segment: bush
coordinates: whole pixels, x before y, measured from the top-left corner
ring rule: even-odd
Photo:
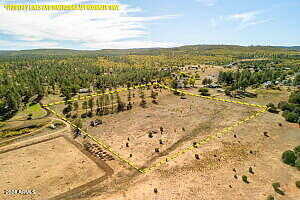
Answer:
[[[287,151],[285,151],[282,155],[282,161],[286,164],[293,166],[295,165],[296,157],[295,153],[293,151],[289,150]]]
[[[272,187],[275,189],[278,189],[280,187],[280,183],[278,182],[274,183],[272,183]]]
[[[294,149],[295,154],[300,153],[300,145],[296,147]]]
[[[207,93],[210,91],[206,88],[201,88],[198,90],[202,96],[208,96],[211,94]]]
[[[267,107],[271,108],[275,108],[276,109],[275,105],[273,103],[269,103],[268,102]]]
[[[276,108],[274,104],[273,103],[269,103],[268,105],[267,103],[268,111],[272,113],[277,113],[275,114],[279,113]]]
[[[300,190],[300,181],[296,181],[295,183],[297,188],[298,187]]]
[[[300,104],[300,91],[295,91],[297,92],[293,92],[290,96],[289,99],[289,103]]]
[[[202,82],[203,85],[207,85],[212,83],[212,80],[208,78],[204,78]]]
[[[245,183],[249,183],[247,176],[243,175],[242,178],[242,179]]]
[[[87,116],[91,118],[92,116],[93,118],[93,112],[89,111],[87,114]]]
[[[287,113],[286,113],[284,117],[285,117],[286,121],[293,123],[297,123],[300,116],[299,115],[299,114],[293,112],[289,112]]]
[[[278,106],[278,108],[283,110],[284,106],[285,108],[288,103],[285,101],[281,101],[280,103],[279,101],[277,108]]]
[[[286,111],[293,112],[294,110],[297,106],[298,105],[286,103],[284,104],[279,105],[282,111]]]
[[[278,182],[274,183],[272,185],[274,189],[275,192],[281,195],[285,195],[284,190],[283,192],[280,188],[280,183]]]

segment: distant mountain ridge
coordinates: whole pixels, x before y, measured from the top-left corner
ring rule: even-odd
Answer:
[[[292,50],[300,51],[300,46],[288,46],[290,47],[284,46],[280,46],[280,48],[284,48]]]
[[[184,46],[168,48],[144,48],[122,49],[113,49],[91,50],[85,50],[63,49],[43,49],[21,50],[0,50],[0,56],[30,56],[28,55],[45,56],[50,55],[61,56],[92,55],[99,56],[122,55],[159,55],[160,53],[164,53],[173,51],[179,53],[186,52],[201,51],[220,50],[224,49],[225,51],[229,49],[238,51],[253,50],[267,50],[282,51],[286,50],[295,51],[300,51],[300,46],[251,46],[227,45],[186,45]]]

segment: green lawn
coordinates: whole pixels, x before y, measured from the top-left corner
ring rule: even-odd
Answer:
[[[42,108],[41,108],[40,104],[33,104],[35,105],[27,106],[27,108],[22,111],[20,111],[11,119],[9,120],[18,120],[27,119],[28,115],[31,114],[32,114],[32,118],[35,119],[43,116],[46,115],[46,111]]]

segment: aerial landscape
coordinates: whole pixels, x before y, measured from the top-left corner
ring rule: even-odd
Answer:
[[[157,15],[169,9],[173,12],[176,6],[162,3],[160,10],[147,1],[143,6],[140,1],[126,2],[113,1],[120,6],[120,11],[101,11],[90,15],[80,11],[68,11],[40,16],[50,27],[43,27],[31,11],[8,11],[1,7],[0,20],[0,199],[7,200],[208,200],[300,200],[300,40],[292,34],[286,41],[272,33],[264,27],[259,27],[255,30],[254,26],[272,26],[267,23],[276,23],[276,13],[272,21],[257,23],[253,21],[270,11],[249,12],[232,15],[241,21],[237,30],[226,30],[223,26],[224,35],[212,42],[209,33],[207,39],[199,40],[191,33],[192,42],[178,39],[173,43],[176,33],[165,32],[158,21],[146,24],[150,21],[162,18],[171,21],[165,22],[185,27],[180,18],[184,18],[185,14],[162,16],[136,16],[129,13],[153,11]],[[194,0],[193,4],[203,10],[202,16],[211,16],[204,10],[213,9],[217,14],[219,4],[230,11],[221,1],[205,0]],[[72,20],[79,20],[77,29],[68,25],[63,26],[62,17],[72,24]],[[300,5],[295,0],[282,5],[281,18],[288,6]],[[268,42],[261,42],[265,36],[257,33],[262,30],[269,31]],[[280,30],[284,34],[299,32],[299,28]],[[153,37],[150,41],[138,39],[143,34]],[[182,13],[195,11],[196,7],[187,9],[182,5]],[[169,38],[166,43],[157,41],[154,37]],[[214,28],[216,20],[226,22],[225,16],[211,21]],[[242,3],[238,5],[250,9],[248,4]],[[18,22],[27,17],[33,21]],[[255,7],[264,6],[255,0]],[[226,34],[231,32],[236,35],[231,38]],[[177,38],[183,38],[181,29]],[[288,15],[299,16],[291,11]],[[93,23],[101,18],[99,25]],[[271,9],[280,9],[274,4]],[[244,33],[251,39],[244,39]]]

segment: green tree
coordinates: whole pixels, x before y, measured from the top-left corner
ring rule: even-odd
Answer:
[[[293,151],[289,150],[287,151],[285,151],[282,155],[282,161],[286,164],[293,166],[295,165],[295,162],[297,158],[296,157],[295,153]]]
[[[88,108],[89,106],[91,113],[93,111],[94,103],[93,97],[92,99],[91,97],[88,101]]]
[[[289,103],[298,104],[300,104],[300,91],[296,91],[292,93],[289,98]]]
[[[86,115],[88,113],[87,108],[88,110],[88,102],[86,101],[85,100],[82,104],[82,110],[83,108],[86,112]]]

